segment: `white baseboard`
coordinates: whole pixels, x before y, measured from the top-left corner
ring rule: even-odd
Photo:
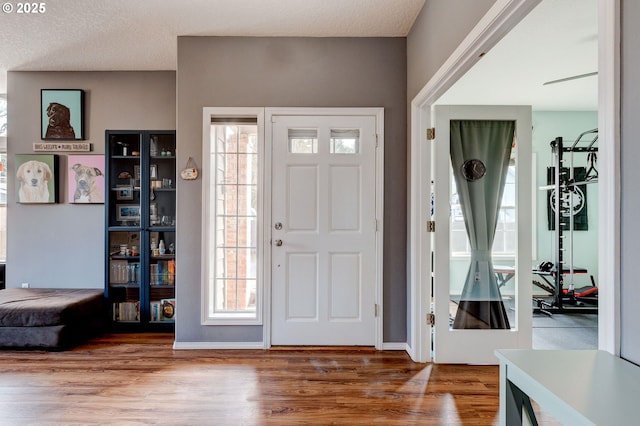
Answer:
[[[409,352],[409,348],[407,343],[403,342],[390,342],[392,343],[387,342],[389,343],[383,343],[382,348],[382,350],[403,350]]]
[[[263,342],[179,342],[175,341],[173,345],[173,350],[226,350],[233,349],[240,350],[245,349],[250,350],[261,349],[265,349]],[[383,343],[382,350],[407,351],[411,356],[411,349],[407,343],[401,342],[394,342],[390,343]]]
[[[175,341],[173,345],[173,349],[178,350],[201,350],[205,349],[212,350],[245,349],[250,350],[261,349],[265,349],[263,342],[179,342]]]

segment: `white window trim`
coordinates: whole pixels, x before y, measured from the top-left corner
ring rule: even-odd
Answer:
[[[209,308],[208,304],[210,299],[209,289],[210,257],[208,237],[203,237],[201,249],[202,256],[201,267],[201,325],[263,325],[263,303],[265,280],[266,253],[260,254],[264,246],[264,233],[261,228],[265,222],[264,193],[266,172],[265,167],[264,109],[265,108],[234,108],[204,107],[203,112],[203,122],[202,207],[202,224],[203,236],[210,236],[210,226],[216,222],[209,221],[210,213],[210,196],[209,185],[211,168],[209,151],[211,144],[210,138],[212,117],[223,118],[256,118],[258,135],[258,166],[259,170],[258,189],[258,204],[257,221],[258,225],[257,242],[258,251],[256,309],[255,315],[246,313],[224,313],[214,318],[208,316]]]

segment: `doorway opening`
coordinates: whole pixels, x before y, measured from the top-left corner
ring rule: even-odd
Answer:
[[[430,167],[429,146],[423,142],[424,134],[432,127],[431,106],[470,69],[507,33],[518,25],[522,20],[539,2],[528,2],[524,4],[505,2],[493,6],[482,21],[469,35],[443,66],[412,101],[412,155],[411,228],[413,237],[411,243],[412,258],[417,260],[411,267],[413,325],[417,327],[412,333],[410,353],[415,360],[428,361],[431,357],[430,327],[422,325],[420,320],[432,310],[432,300],[422,295],[430,295],[431,247],[431,237],[422,224],[430,219],[430,211],[428,199]],[[598,232],[598,256],[597,260],[599,293],[598,326],[598,348],[615,354],[619,353],[619,268],[619,198],[618,193],[619,179],[616,175],[619,151],[619,114],[616,107],[619,100],[619,53],[616,49],[619,31],[619,3],[599,0],[597,14],[598,28],[597,81],[598,91],[601,95],[598,99],[597,126],[601,140],[608,141],[600,146],[599,157],[600,180],[598,186],[599,200],[597,224]],[[538,165],[543,161],[538,157]]]
[[[532,267],[532,345],[534,349],[594,349],[598,347],[598,204],[597,165],[598,89],[597,71],[598,63],[598,0],[582,1],[577,8],[573,2],[543,1],[533,10],[445,93],[435,104],[483,104],[532,105],[532,149],[537,161],[532,168],[534,183],[531,190],[536,208],[533,225]],[[572,16],[571,21],[557,27],[552,17],[568,15]],[[508,68],[508,75],[499,75]],[[512,285],[507,284],[504,289],[509,290]]]

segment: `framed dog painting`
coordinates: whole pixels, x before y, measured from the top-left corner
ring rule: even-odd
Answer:
[[[18,154],[15,156],[16,178],[16,192],[17,202],[25,204],[30,203],[58,203],[58,156],[50,154]]]
[[[104,171],[105,159],[104,155],[69,155],[67,158],[68,171],[67,169],[67,180],[68,202],[72,204],[99,204],[104,203],[104,196],[105,186]]]
[[[55,90],[47,89],[41,89],[41,138],[44,140],[84,140],[84,90],[60,89]]]

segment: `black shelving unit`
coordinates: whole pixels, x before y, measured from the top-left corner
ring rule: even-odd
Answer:
[[[105,295],[109,301],[114,326],[151,329],[172,327],[175,321],[175,265],[176,159],[175,154],[176,144],[175,131],[107,130],[105,136],[107,196],[105,202],[106,257],[105,268]]]

